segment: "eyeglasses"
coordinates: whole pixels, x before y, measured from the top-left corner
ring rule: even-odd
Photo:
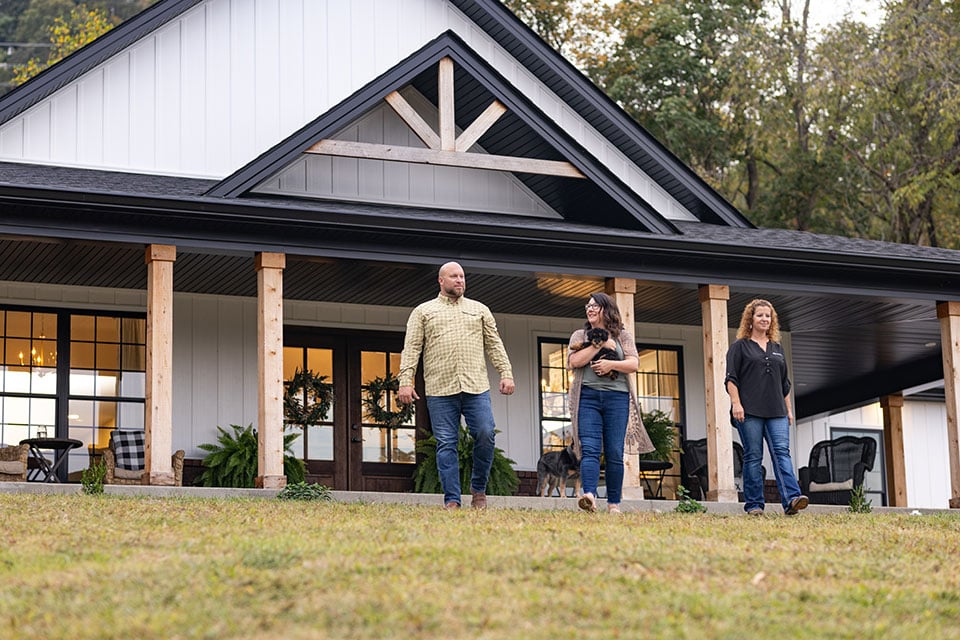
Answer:
[[[592,309],[600,309],[601,305],[594,303],[587,303],[584,308],[588,311]]]

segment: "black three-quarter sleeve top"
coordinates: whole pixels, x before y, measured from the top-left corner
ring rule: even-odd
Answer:
[[[780,344],[769,340],[765,352],[759,344],[749,338],[739,339],[730,346],[727,355],[727,366],[725,382],[731,382],[738,388],[740,397],[745,413],[753,416],[765,418],[787,416],[785,398],[790,392],[791,384],[787,374],[786,360]]]

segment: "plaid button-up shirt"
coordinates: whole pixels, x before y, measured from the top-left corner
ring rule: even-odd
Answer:
[[[493,315],[485,305],[463,297],[451,299],[440,294],[434,299],[415,307],[408,320],[398,379],[401,386],[412,386],[421,354],[422,353],[426,396],[447,396],[462,393],[478,394],[490,389],[484,354],[488,357],[503,379],[513,379],[511,365],[498,332]]]

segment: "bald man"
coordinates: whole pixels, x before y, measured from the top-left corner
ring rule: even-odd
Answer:
[[[500,394],[511,395],[515,388],[511,366],[491,312],[485,305],[464,297],[466,286],[464,271],[457,262],[447,262],[438,272],[439,296],[415,308],[408,319],[404,347],[400,362],[398,401],[406,405],[420,398],[413,387],[418,364],[422,354],[426,399],[433,432],[437,442],[437,467],[444,494],[444,509],[459,509],[461,505],[460,469],[457,448],[462,415],[474,442],[471,488],[471,506],[475,509],[486,508],[486,487],[494,456],[495,433],[485,355],[500,374]]]

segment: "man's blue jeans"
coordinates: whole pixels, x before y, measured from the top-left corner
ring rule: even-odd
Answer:
[[[787,417],[762,418],[746,414],[743,422],[733,421],[739,432],[744,451],[743,470],[744,507],[745,511],[764,508],[763,479],[762,475],[763,441],[766,441],[771,454],[776,481],[783,508],[787,509],[791,500],[802,494],[794,473],[789,447],[789,422]]]
[[[461,414],[465,420],[468,430],[474,441],[471,489],[477,492],[485,492],[494,455],[495,443],[495,426],[489,391],[478,394],[461,393],[449,396],[428,396],[426,400],[433,432],[437,442],[437,465],[445,503],[461,501],[461,490],[458,448]]]
[[[622,495],[624,443],[629,413],[629,394],[625,392],[593,389],[583,384],[581,388],[578,409],[578,433],[582,451],[580,468],[583,493],[590,493],[596,496],[598,487],[601,447],[604,454],[605,464],[605,475],[608,504],[620,504]]]

